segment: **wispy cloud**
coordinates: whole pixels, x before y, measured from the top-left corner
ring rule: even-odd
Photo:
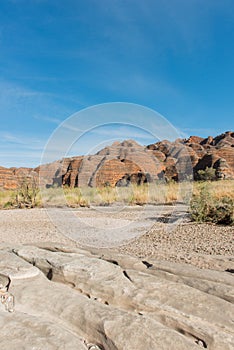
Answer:
[[[72,96],[67,94],[65,95],[62,93],[57,93],[35,89],[32,89],[24,86],[19,83],[11,82],[13,81],[0,80],[0,109],[2,109],[13,105],[15,109],[20,107],[18,106],[28,106],[30,102],[33,105],[42,105],[51,109],[51,107],[55,110],[62,111],[64,110],[64,103],[67,104],[70,102],[76,103],[79,107],[88,107],[84,101],[82,103],[82,96]],[[70,109],[66,108],[68,114],[69,116],[69,110]],[[37,117],[36,113],[33,114]]]
[[[180,129],[182,133],[183,133],[185,137],[188,137],[192,135],[200,136],[204,136],[207,137],[211,135],[218,135],[221,131],[222,130],[217,130],[217,128],[201,128],[197,127],[199,128],[182,128]]]
[[[162,1],[148,0],[145,2],[140,0],[130,1],[113,1],[103,0],[98,7],[102,9],[102,13],[106,20],[101,28],[108,39],[119,49],[124,48],[133,54],[136,49],[139,55],[150,54],[154,53],[154,59],[159,56],[165,51],[171,50],[175,53],[182,54],[180,53],[190,54],[199,49],[205,49],[215,43],[215,38],[213,29],[217,18],[214,13],[223,14],[232,21],[234,12],[230,10],[233,6],[232,0],[219,1],[207,0],[179,0],[175,1],[167,0]],[[107,19],[111,19],[110,23]]]
[[[175,86],[170,82],[165,79],[163,79],[159,76],[153,78],[146,75],[148,74],[138,73],[139,74],[131,73],[126,73],[124,77],[120,75],[116,74],[116,76],[112,79],[104,82],[104,83],[108,89],[114,92],[122,93],[124,95],[129,95],[129,90],[132,96],[138,97],[145,97],[146,92],[152,96],[152,95],[156,97],[165,96],[175,97],[179,98],[182,94],[179,89],[179,88]]]
[[[5,100],[12,97],[17,98],[29,98],[39,96],[47,96],[51,95],[50,93],[46,92],[33,90],[25,87],[19,84],[14,83],[9,81],[5,81],[1,80],[0,83],[0,100]]]
[[[61,125],[61,129],[62,128],[75,132],[77,132],[82,133],[86,131],[82,129],[72,125],[73,124],[65,123]]]
[[[36,115],[33,116],[34,119],[42,121],[47,122],[58,125],[61,124],[62,121],[60,119],[52,117],[48,117]]]
[[[46,140],[26,135],[19,134],[15,134],[10,132],[2,131],[0,134],[0,147],[1,151],[0,156],[0,166],[10,167],[15,166],[15,167],[26,166],[30,167],[37,166],[40,162],[41,156],[46,143]]]
[[[149,132],[145,130],[142,130],[136,127],[129,125],[130,126],[113,125],[109,124],[111,125],[104,125],[100,127],[92,129],[89,133],[90,133],[90,136],[97,135],[105,137],[110,137],[111,134],[112,139],[120,139],[118,138],[125,139],[137,139],[148,140],[146,139],[153,140],[151,139],[155,137],[153,135],[149,134]]]
[[[33,150],[35,151],[30,151],[14,150],[16,149],[8,150],[10,149],[3,151],[5,152],[0,155],[0,166],[9,167],[35,167],[39,165],[40,163],[41,155],[41,151]]]
[[[1,131],[0,136],[3,141],[5,141],[11,143],[22,144],[22,140],[18,139],[19,138],[14,135],[8,132],[4,132],[2,133]]]
[[[6,131],[1,131],[0,134],[1,142],[8,143],[16,144],[21,145],[28,145],[29,147],[33,147],[31,146],[41,144],[43,143],[43,140],[33,137],[29,137],[26,135],[13,134],[13,133]]]

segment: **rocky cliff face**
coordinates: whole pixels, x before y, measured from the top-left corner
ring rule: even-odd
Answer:
[[[9,189],[15,189],[24,181],[38,181],[38,174],[34,169],[28,168],[8,168],[0,167],[0,188],[8,190]]]
[[[195,178],[199,170],[205,170],[207,167],[216,169],[216,175],[217,179],[234,179],[234,132],[226,132],[214,138],[210,136],[205,139],[196,136],[192,136],[187,139],[179,139],[174,142],[164,141],[147,146],[147,148],[153,152],[157,158],[159,153],[161,153],[166,157],[163,162],[165,166],[165,175],[171,178],[177,179],[178,175],[176,169],[174,174],[170,169],[173,165],[172,157],[174,161],[174,165],[180,164],[180,168],[183,172],[183,159],[189,155]]]
[[[130,182],[139,184],[164,178],[166,180],[182,180],[188,178],[192,175],[196,178],[198,170],[204,170],[208,167],[215,168],[217,179],[234,179],[234,132],[227,132],[214,138],[210,137],[204,139],[196,136],[192,136],[187,139],[179,139],[173,142],[163,141],[144,147],[131,140],[125,141],[121,143],[115,142],[112,146],[106,147],[95,155],[82,158],[67,159],[63,162],[67,164],[62,168],[65,170],[62,183],[71,186],[101,186],[106,185],[115,186],[126,185]],[[69,181],[72,176],[75,181]]]
[[[131,140],[121,142],[115,142],[110,146],[106,147],[94,155],[68,158],[48,164],[40,166],[34,169],[22,168],[18,169],[14,168],[7,169],[0,166],[0,188],[9,189],[16,188],[23,178],[36,178],[40,177],[40,182],[43,186],[66,185],[70,187],[97,186],[119,186],[128,185],[130,182],[138,184],[163,179],[167,180],[174,179],[175,181],[190,178],[193,174],[195,178],[199,170],[204,170],[208,167],[214,168],[217,179],[234,179],[234,132],[230,131],[215,137],[202,138],[197,136],[192,136],[187,139],[179,139],[173,142],[165,140],[144,147]]]
[[[118,186],[132,182],[139,184],[144,182],[156,180],[163,169],[161,162],[155,155],[146,148],[138,144],[132,140],[120,142],[115,142],[110,146],[106,147],[94,155],[79,157],[66,158],[62,161],[57,162],[46,165],[43,165],[37,169],[41,179],[42,184],[46,183],[49,186],[57,184],[66,185],[70,187],[80,187],[89,186],[93,187],[98,186]]]

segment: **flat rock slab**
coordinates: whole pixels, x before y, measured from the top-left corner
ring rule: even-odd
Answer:
[[[201,269],[184,264],[158,261],[142,261],[137,258],[115,253],[104,252],[100,253],[52,244],[44,244],[40,247],[28,245],[5,246],[0,249],[0,280],[15,297],[15,310],[12,314],[5,311],[4,307],[0,302],[0,343],[1,349],[65,349],[116,350],[126,349],[149,350],[153,349],[198,350],[202,348],[213,350],[232,350],[234,342],[233,320],[234,311],[233,300],[234,280],[231,272]]]

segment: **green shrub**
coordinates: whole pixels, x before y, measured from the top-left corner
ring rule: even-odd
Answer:
[[[196,179],[200,181],[213,181],[217,179],[216,174],[216,170],[214,168],[210,167],[206,167],[205,170],[198,170],[196,175]]]
[[[232,225],[234,222],[234,201],[232,198],[225,196],[219,199],[217,199],[209,193],[207,185],[204,185],[200,190],[199,194],[194,195],[190,203],[190,213],[192,220],[199,222],[210,222],[218,224]]]
[[[6,201],[8,202],[4,203],[3,208],[6,209],[10,209],[14,207],[15,203],[14,201]]]

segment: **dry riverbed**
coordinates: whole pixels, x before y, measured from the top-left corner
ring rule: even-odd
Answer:
[[[123,208],[116,206],[73,209],[62,208],[0,211],[0,283],[1,287],[0,320],[1,331],[0,338],[1,349],[33,349],[38,350],[43,349],[118,350],[132,349],[145,350],[151,349],[198,350],[202,348],[213,350],[233,350],[234,335],[233,330],[233,274],[234,268],[233,239],[233,227],[229,227],[191,223],[184,206],[173,207],[169,206],[127,207]]]
[[[112,250],[150,260],[154,259],[188,263],[202,268],[233,269],[234,257],[233,239],[234,228],[230,226],[220,226],[209,224],[201,224],[191,223],[184,207],[177,208],[176,213],[172,214],[173,208],[169,206],[149,206],[145,208],[140,207],[110,208],[80,208],[71,211],[65,208],[61,208],[51,211],[40,209],[4,210],[0,211],[0,244],[13,243],[22,243],[28,244],[46,242],[52,242],[77,247],[82,246],[96,252]],[[104,241],[109,242],[105,247]]]

